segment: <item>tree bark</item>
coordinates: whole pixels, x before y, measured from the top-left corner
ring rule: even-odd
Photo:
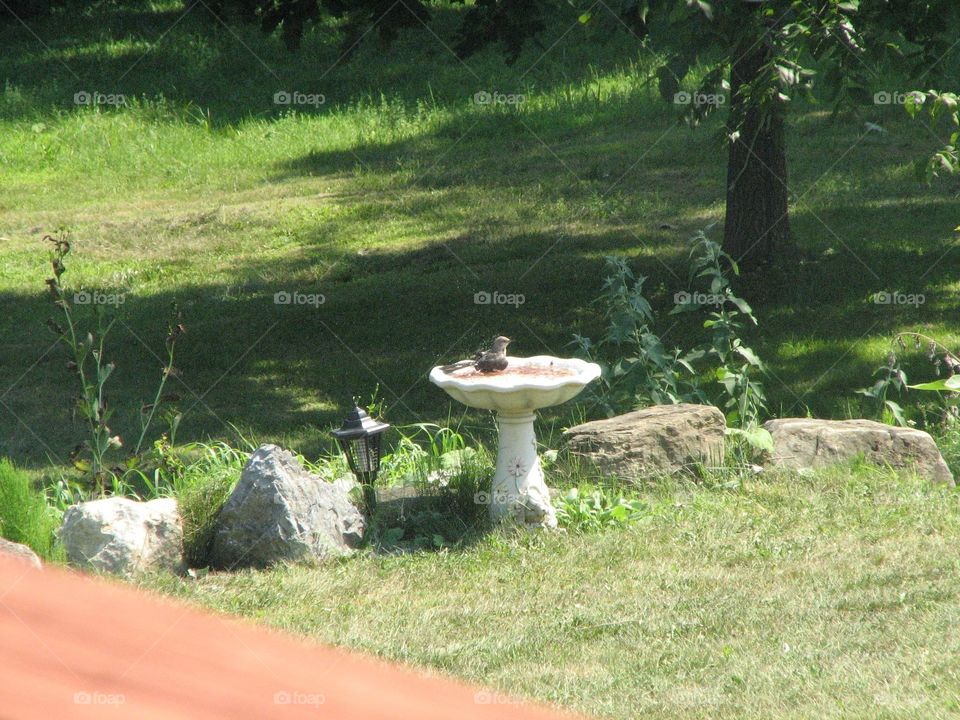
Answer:
[[[766,113],[754,103],[746,101],[741,92],[743,86],[755,79],[763,66],[770,58],[769,46],[759,41],[752,49],[749,45],[736,47],[732,58],[730,87],[731,97],[729,132],[740,131],[737,139],[730,142],[728,156],[726,206],[723,249],[746,268],[777,261],[795,249],[789,223],[783,102],[775,99]],[[738,128],[733,126],[740,117],[742,121]]]

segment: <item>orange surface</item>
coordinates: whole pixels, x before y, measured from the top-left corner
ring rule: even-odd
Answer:
[[[560,720],[571,716],[517,702],[504,696],[444,679],[432,678],[392,665],[337,649],[314,645],[246,622],[214,614],[139,591],[122,584],[49,567],[39,572],[17,562],[0,559],[0,717],[7,719],[128,718],[336,718],[344,720],[377,720],[387,718],[474,720],[497,718],[508,720]]]

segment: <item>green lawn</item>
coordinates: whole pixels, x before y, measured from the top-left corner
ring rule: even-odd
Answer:
[[[469,549],[388,557],[368,555],[316,570],[296,569],[209,575],[200,580],[151,579],[142,586],[183,597],[217,610],[240,614],[320,641],[355,648],[602,717],[619,718],[947,718],[960,714],[960,647],[956,541],[960,527],[956,493],[865,468],[844,469],[810,478],[783,476],[749,482],[735,490],[670,483],[641,493],[652,509],[644,520],[626,529],[594,534],[491,535]]]
[[[89,5],[78,21],[40,20],[0,27],[0,39],[9,50],[0,61],[0,160],[4,175],[0,243],[0,452],[35,467],[62,461],[81,436],[71,417],[71,382],[43,324],[50,311],[44,292],[46,231],[67,227],[76,247],[68,285],[126,290],[123,320],[107,353],[118,363],[108,394],[122,436],[132,434],[139,403],[151,394],[169,302],[179,301],[189,329],[180,353],[181,438],[236,438],[230,424],[261,438],[275,438],[313,456],[329,441],[319,430],[339,420],[350,394],[369,395],[378,383],[392,422],[445,419],[451,410],[445,396],[425,381],[435,362],[461,356],[499,332],[512,336],[516,354],[566,354],[573,331],[599,335],[598,294],[606,253],[628,254],[636,270],[647,274],[654,305],[666,315],[675,292],[686,287],[685,242],[697,229],[722,219],[724,168],[718,120],[694,130],[679,124],[648,82],[649,55],[627,35],[598,45],[572,30],[546,54],[533,46],[511,67],[492,49],[459,64],[427,30],[404,35],[388,57],[372,42],[338,64],[336,46],[313,34],[298,55],[250,27],[231,25],[210,37],[202,6],[185,14],[181,2]],[[895,107],[870,107],[832,119],[825,107],[799,103],[789,133],[793,228],[812,262],[741,283],[740,293],[754,303],[761,326],[747,338],[772,369],[767,382],[773,414],[847,415],[859,412],[853,389],[866,385],[894,330],[922,327],[948,341],[957,341],[957,183],[918,184],[911,166],[935,147],[938,139]],[[874,305],[868,296],[880,290],[923,293],[927,302],[919,308]],[[272,103],[278,90],[325,94],[325,104],[296,111]],[[473,294],[481,290],[523,293],[527,302],[519,307],[475,305]],[[74,105],[75,92],[126,95],[126,107],[98,109]],[[658,329],[668,342],[689,346],[695,327],[664,316]],[[274,305],[275,292],[321,293],[327,301],[318,307]],[[520,106],[477,106],[475,92],[524,93]],[[456,24],[455,10],[438,11],[437,33]],[[864,120],[881,123],[885,132],[865,132]],[[556,27],[545,47],[570,28]],[[561,408],[556,420],[567,423],[571,409]]]

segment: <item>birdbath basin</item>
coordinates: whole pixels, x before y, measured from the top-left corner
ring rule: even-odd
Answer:
[[[470,365],[453,369],[437,366],[430,371],[429,379],[456,400],[472,408],[496,411],[499,439],[495,471],[490,498],[477,500],[489,503],[490,516],[495,521],[510,519],[518,523],[538,527],[556,527],[556,518],[539,460],[534,424],[536,410],[564,403],[573,398],[590,382],[600,376],[599,365],[576,359],[565,359],[549,356],[536,356],[526,358],[508,357],[507,369],[489,373],[480,372]]]

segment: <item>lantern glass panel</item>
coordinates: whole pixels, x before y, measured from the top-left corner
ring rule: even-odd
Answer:
[[[347,458],[352,472],[366,482],[372,481],[378,472],[380,463],[381,437],[378,433],[378,435],[362,437],[351,439],[340,439],[340,445]]]

